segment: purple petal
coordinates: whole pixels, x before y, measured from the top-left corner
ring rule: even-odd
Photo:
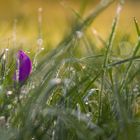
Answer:
[[[18,64],[16,65],[20,65],[18,67],[18,79],[19,77],[18,81],[21,82],[25,81],[29,76],[32,70],[32,63],[29,57],[21,50],[19,50],[17,54],[17,58],[19,62],[17,62]]]

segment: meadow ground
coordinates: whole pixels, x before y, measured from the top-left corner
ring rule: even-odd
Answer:
[[[72,1],[43,1],[32,0],[28,1],[12,0],[14,1],[7,0],[6,4],[4,0],[0,0],[0,5],[0,46],[1,50],[0,57],[0,140],[140,140],[140,73],[140,21],[139,8],[140,4],[139,0],[131,1],[127,0],[124,4],[124,0],[110,0],[94,1],[90,0]]]

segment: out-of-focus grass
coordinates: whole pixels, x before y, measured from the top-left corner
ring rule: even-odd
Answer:
[[[87,6],[85,15],[82,16],[82,10],[78,13],[73,9],[70,8],[71,4],[65,5],[65,10],[70,12],[66,13],[69,22],[65,21],[54,20],[56,17],[60,20],[59,16],[55,16],[49,15],[53,23],[49,26],[45,26],[49,18],[43,21],[42,24],[38,23],[36,14],[30,14],[28,10],[33,11],[26,7],[27,17],[19,20],[17,24],[6,25],[10,28],[3,27],[2,30],[7,30],[7,33],[2,36],[5,39],[1,41],[2,50],[0,56],[0,139],[3,140],[85,140],[139,140],[140,136],[139,132],[140,128],[140,90],[139,86],[140,72],[139,62],[140,58],[140,28],[137,19],[132,19],[133,33],[127,32],[124,28],[122,35],[119,30],[122,28],[119,19],[123,5],[121,0],[114,4],[114,13],[112,17],[111,26],[107,28],[106,24],[102,23],[103,27],[98,30],[99,25],[95,25],[95,22],[102,19],[99,15],[110,5],[112,0],[104,0],[105,3],[101,3],[92,9],[91,15],[87,12],[91,10],[92,5]],[[31,58],[33,62],[33,69],[32,73],[25,83],[17,83],[12,80],[16,69],[16,53],[18,49],[23,49]],[[55,35],[55,31],[59,33],[59,39]],[[63,23],[60,29],[58,26],[61,22]],[[134,40],[130,37],[135,34]],[[52,49],[49,51],[49,47],[56,47]],[[109,33],[104,35],[105,30]],[[61,40],[59,45],[57,39]],[[53,34],[50,35],[47,29]],[[24,39],[25,35],[29,40]],[[105,16],[109,14],[107,10]],[[46,16],[44,12],[43,19]],[[92,29],[97,28],[97,31]],[[4,50],[4,47],[9,48]],[[44,42],[42,43],[42,38]]]
[[[49,1],[41,0],[42,1],[34,0],[29,0],[19,1],[21,0],[7,1],[1,0],[0,3],[0,17],[1,21],[0,26],[0,34],[1,40],[9,38],[11,38],[13,28],[14,20],[17,19],[17,40],[20,40],[20,43],[27,47],[35,47],[35,42],[37,37],[38,31],[38,8],[42,7],[43,11],[42,13],[43,19],[42,29],[43,35],[47,43],[53,45],[51,46],[56,46],[60,41],[63,37],[66,32],[69,32],[69,24],[73,21],[76,16],[77,15],[73,12],[79,11],[80,7],[81,4],[84,3],[85,7],[83,7],[85,11],[83,16],[86,16],[98,3],[98,1],[85,1],[87,0],[79,1],[71,1],[73,0],[65,1],[61,1],[53,0],[55,1],[47,0]],[[140,6],[139,2],[130,1],[126,1],[126,3],[122,12],[120,19],[119,27],[118,32],[123,35],[125,29],[125,34],[129,34],[132,41],[134,42],[136,37],[134,30],[134,29],[132,20],[135,15],[139,20],[140,18],[139,13],[140,11],[139,6]],[[111,26],[111,21],[114,15],[114,10],[117,4],[117,2],[111,6],[107,9],[100,15],[97,18],[94,22],[89,29],[89,33],[91,33],[93,28],[95,28],[101,35],[105,40],[109,31],[109,27]],[[0,41],[1,45],[2,46],[6,45],[4,41]]]

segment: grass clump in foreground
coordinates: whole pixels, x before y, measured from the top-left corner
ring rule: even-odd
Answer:
[[[140,90],[139,86],[140,70],[140,57],[139,53],[140,41],[140,29],[136,19],[134,19],[134,23],[138,36],[137,42],[129,56],[127,57],[121,53],[121,48],[112,46],[117,46],[117,42],[114,41],[116,36],[116,29],[122,6],[122,1],[120,1],[116,14],[114,18],[109,39],[103,43],[104,47],[100,50],[96,49],[96,44],[91,39],[86,30],[98,14],[104,10],[113,0],[101,2],[93,12],[88,17],[81,21],[78,16],[70,34],[53,50],[46,54],[39,60],[37,58],[38,51],[33,58],[33,72],[25,83],[16,83],[12,81],[13,74],[15,70],[15,62],[13,62],[14,58],[12,56],[17,51],[13,50],[8,52],[6,50],[1,53],[0,60],[1,67],[0,106],[0,139],[4,140],[80,140],[135,140],[140,139],[140,119],[139,102]]]

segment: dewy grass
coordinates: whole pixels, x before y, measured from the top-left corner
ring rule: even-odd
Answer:
[[[139,105],[140,97],[139,79],[140,71],[139,40],[131,55],[126,58],[114,51],[117,44],[114,39],[118,37],[116,33],[117,25],[123,0],[120,1],[114,19],[108,41],[104,40],[103,46],[105,45],[103,49],[98,50],[96,44],[92,39],[90,35],[86,33],[86,30],[98,14],[104,10],[114,0],[103,0],[95,9],[95,11],[85,18],[82,23],[75,19],[75,24],[72,28],[72,32],[62,40],[62,42],[54,49],[49,52],[43,51],[39,52],[39,55],[43,54],[42,59],[35,58],[38,63],[26,80],[21,86],[15,85],[12,79],[16,69],[16,54],[18,49],[9,49],[8,53],[4,50],[0,55],[0,134],[0,140],[127,140],[140,140],[140,109]],[[134,20],[134,24],[138,36],[140,35],[138,21]],[[34,62],[34,54],[27,54]],[[41,23],[39,26],[39,38],[40,34]],[[80,11],[83,14],[82,8]]]
[[[112,49],[112,44],[114,40],[116,29],[119,17],[122,7],[122,6],[120,3],[119,6],[118,5],[116,15],[113,22],[113,23],[111,32],[108,43],[106,49],[104,61],[103,66],[102,82],[101,87],[99,101],[99,115],[98,119],[100,119],[97,121],[100,121],[102,106],[102,95],[104,86],[106,71],[106,65],[108,65],[109,61],[110,54]],[[109,75],[110,73],[111,80],[112,82],[112,74],[110,71]]]
[[[140,46],[140,38],[139,40],[140,36],[140,32],[138,24],[135,18],[134,20],[135,24],[138,36],[138,42],[133,52],[132,57],[132,58],[135,57],[135,56],[139,50]],[[122,90],[126,83],[127,78],[131,69],[131,67],[133,63],[133,61],[130,61],[128,67],[127,65],[126,72],[124,74],[124,78],[123,78],[121,86],[121,90]]]

